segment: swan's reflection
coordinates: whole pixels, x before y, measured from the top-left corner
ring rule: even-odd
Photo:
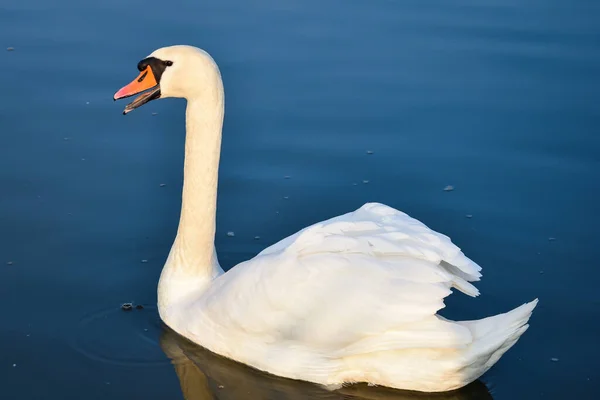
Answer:
[[[357,400],[361,399],[380,400],[422,400],[426,399],[445,400],[489,400],[493,399],[483,382],[477,381],[458,391],[428,394],[371,387],[364,385],[354,385],[331,392],[313,384],[281,378],[266,374],[214,354],[182,337],[165,326],[160,341],[161,348],[172,361],[179,379],[183,397],[188,400],[227,399],[254,400],[264,399],[281,400],[330,399]]]

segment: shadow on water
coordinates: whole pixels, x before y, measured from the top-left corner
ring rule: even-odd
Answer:
[[[299,400],[304,399],[357,400],[361,399],[368,400],[478,400],[493,399],[486,386],[481,381],[477,381],[459,390],[443,393],[425,393],[402,391],[379,387],[370,387],[364,384],[348,386],[335,391],[329,391],[317,385],[282,378],[267,374],[217,355],[195,344],[179,335],[168,327],[164,327],[160,340],[160,345],[164,352],[172,361],[179,380],[183,397],[187,400],[228,399],[257,399]]]

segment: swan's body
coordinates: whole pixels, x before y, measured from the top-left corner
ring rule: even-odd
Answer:
[[[370,203],[353,212],[313,225],[267,248],[254,258],[238,265],[225,273],[219,266],[214,246],[217,183],[224,104],[224,92],[219,70],[210,56],[202,50],[186,46],[174,46],[156,50],[148,60],[173,61],[171,66],[150,67],[158,78],[161,97],[183,97],[187,99],[184,181],[181,216],[177,235],[161,275],[158,290],[159,313],[164,322],[180,334],[214,352],[272,374],[334,387],[351,382],[364,382],[396,388],[431,392],[455,389],[474,381],[490,368],[522,335],[537,300],[500,315],[476,321],[453,322],[436,315],[453,287],[470,296],[478,296],[478,290],[469,282],[479,280],[481,268],[462,253],[450,240],[400,211],[378,203]],[[117,93],[116,98],[131,95],[134,82]]]

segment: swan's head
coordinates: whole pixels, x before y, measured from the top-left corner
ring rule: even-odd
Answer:
[[[131,103],[127,104],[123,112],[125,114],[155,99],[173,97],[191,99],[203,96],[205,92],[214,90],[222,87],[220,74],[217,65],[209,54],[196,47],[181,45],[159,48],[138,63],[137,67],[140,72],[138,77],[115,93],[114,100],[118,100],[139,94]]]

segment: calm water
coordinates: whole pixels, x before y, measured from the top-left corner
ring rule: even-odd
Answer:
[[[449,236],[484,268],[484,278],[478,285],[483,295],[475,300],[456,294],[447,301],[446,317],[468,319],[504,312],[537,296],[541,300],[527,333],[479,383],[443,399],[593,399],[600,388],[597,342],[599,336],[598,201],[600,193],[600,4],[595,0],[492,0],[416,1],[365,0],[245,1],[237,0],[159,1],[4,0],[0,5],[0,316],[0,397],[4,399],[178,399],[232,398],[239,399],[373,398],[414,399],[410,394],[360,387],[329,394],[313,386],[265,376],[205,353],[161,327],[154,305],[156,284],[178,223],[184,135],[184,101],[156,101],[123,118],[123,103],[113,103],[112,93],[135,76],[137,62],[159,46],[184,43],[207,48],[222,68],[227,100],[220,183],[217,246],[222,265],[227,269],[281,238],[319,220],[350,211],[371,200],[395,206]],[[128,301],[144,304],[146,309],[124,313],[118,307]]]

